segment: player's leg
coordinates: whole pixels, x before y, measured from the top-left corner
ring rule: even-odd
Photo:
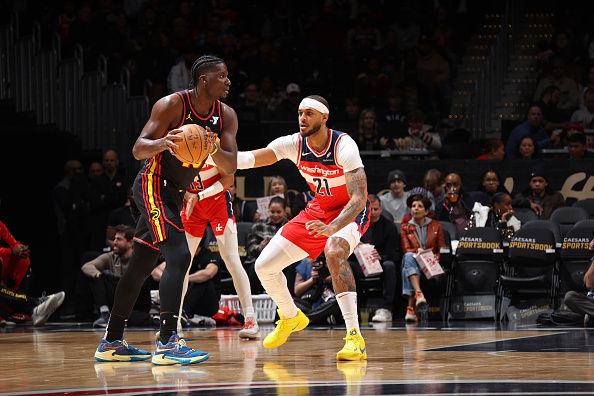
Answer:
[[[289,335],[293,332],[301,330],[305,328],[309,322],[306,316],[297,308],[287,287],[287,281],[282,271],[286,267],[292,263],[299,261],[308,256],[308,253],[294,244],[284,237],[278,232],[270,241],[256,260],[255,267],[258,276],[264,288],[277,305],[280,319],[274,331],[269,334],[265,339],[263,343],[264,347],[269,348],[275,348],[285,343]]]
[[[190,265],[191,256],[184,230],[168,227],[168,236],[166,241],[159,246],[167,263],[159,284],[160,306],[160,334],[156,349],[152,358],[152,363],[160,365],[183,364],[191,364],[203,361],[208,358],[208,353],[188,347],[176,332],[177,328],[177,318],[182,300],[183,287],[184,279]]]
[[[367,358],[365,343],[360,333],[357,309],[357,296],[355,279],[347,259],[352,253],[355,247],[359,242],[361,236],[356,223],[353,222],[329,238],[325,247],[325,252],[326,262],[332,277],[333,287],[341,311],[346,325],[347,333],[345,346],[337,355],[337,360],[362,360]]]
[[[133,250],[127,269],[119,281],[115,292],[114,301],[104,338],[100,342],[95,355],[96,360],[105,361],[127,361],[146,360],[151,357],[150,352],[134,348],[122,340],[127,318],[132,310],[143,284],[154,268],[157,261],[159,252],[157,248],[147,243],[143,243],[135,239]]]
[[[259,338],[259,330],[253,305],[250,284],[248,276],[241,262],[238,250],[238,243],[236,225],[233,219],[228,219],[227,223],[222,234],[216,236],[220,254],[232,278],[234,286],[238,296],[245,319],[244,327],[239,331],[239,338]]]

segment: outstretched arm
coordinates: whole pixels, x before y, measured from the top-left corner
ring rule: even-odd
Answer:
[[[239,169],[248,169],[266,166],[271,165],[278,162],[275,152],[271,148],[265,147],[267,148],[263,148],[251,151],[242,152],[238,152],[237,167]]]
[[[329,237],[353,221],[356,217],[365,207],[367,196],[367,181],[365,172],[363,168],[358,168],[345,174],[346,184],[350,199],[341,212],[330,224],[326,225],[317,219],[306,223],[306,228],[310,230],[310,234],[315,236],[324,235]]]

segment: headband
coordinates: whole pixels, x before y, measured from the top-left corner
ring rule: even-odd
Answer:
[[[299,107],[299,109],[304,108],[310,108],[318,111],[324,114],[329,114],[329,110],[324,104],[319,101],[312,98],[305,98],[300,102]]]

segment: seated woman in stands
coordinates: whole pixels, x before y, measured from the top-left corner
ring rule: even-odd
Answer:
[[[408,322],[413,322],[417,320],[415,309],[417,310],[428,303],[420,287],[420,275],[421,271],[415,255],[425,249],[431,249],[435,257],[439,260],[440,254],[440,249],[445,246],[445,239],[440,222],[427,217],[431,204],[430,200],[426,197],[422,195],[412,195],[407,200],[407,204],[410,209],[412,217],[407,223],[401,225],[401,247],[404,254],[402,261],[402,290],[403,294],[408,300],[407,309],[405,319]]]
[[[490,208],[487,206],[475,205],[474,210],[469,223],[469,228],[478,227],[488,227],[496,229],[501,235],[502,241],[506,242],[510,242],[514,234],[521,226],[520,221],[513,216],[512,198],[510,194],[506,192],[498,192],[493,195]]]

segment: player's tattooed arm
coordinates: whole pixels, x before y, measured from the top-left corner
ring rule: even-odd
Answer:
[[[367,196],[367,180],[365,172],[363,168],[358,168],[350,172],[345,173],[345,176],[347,189],[350,199],[344,208],[336,219],[330,223],[335,232],[341,229],[353,221],[356,217],[365,207]]]

